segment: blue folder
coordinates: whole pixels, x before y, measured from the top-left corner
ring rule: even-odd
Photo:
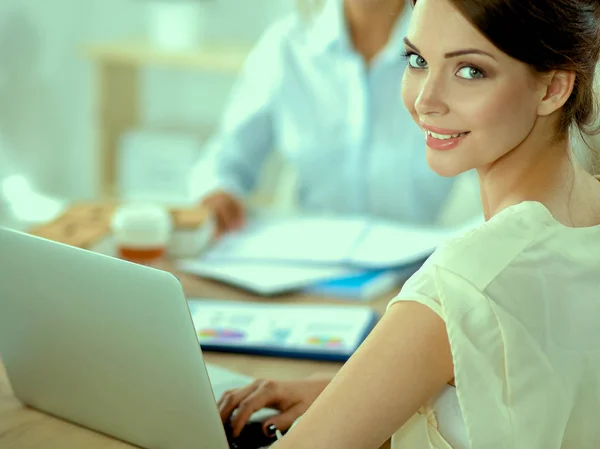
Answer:
[[[417,263],[401,268],[366,270],[361,273],[331,280],[327,280],[308,287],[304,291],[310,294],[338,297],[346,299],[352,299],[362,301],[368,301],[384,294],[389,293],[400,286],[404,282],[422,265],[421,260]]]

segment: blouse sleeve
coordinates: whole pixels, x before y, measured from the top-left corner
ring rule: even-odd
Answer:
[[[484,294],[470,281],[440,265],[428,264],[408,281],[397,296],[389,303],[388,308],[402,301],[411,301],[421,303],[436,312],[445,322],[453,360],[456,390],[466,429],[470,441],[486,441],[487,445],[474,447],[505,447],[496,445],[501,441],[490,441],[488,436],[501,434],[511,427],[507,408],[503,405],[504,377],[504,358],[500,328],[494,318],[493,306]],[[491,431],[487,435],[480,435],[481,439],[472,433],[485,432],[484,428]]]
[[[499,448],[517,447],[511,441],[514,435],[514,426],[511,415],[515,410],[506,394],[511,385],[507,367],[532,359],[527,357],[517,361],[506,359],[507,344],[511,344],[512,354],[532,354],[518,348],[525,345],[527,336],[521,332],[518,320],[512,316],[506,304],[498,302],[489,290],[493,285],[493,291],[510,284],[498,284],[497,279],[511,263],[531,242],[535,233],[519,221],[505,222],[498,226],[494,223],[440,248],[405,284],[398,295],[388,304],[388,309],[401,301],[418,302],[430,308],[444,320],[453,358],[456,392],[465,423],[466,430],[472,447]]]

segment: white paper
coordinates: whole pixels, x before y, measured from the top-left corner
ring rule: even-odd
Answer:
[[[341,265],[366,268],[400,267],[424,260],[443,242],[481,223],[480,219],[458,228],[442,228],[411,226],[403,226],[389,222],[365,219],[323,218],[296,217],[281,219],[276,218],[253,220],[241,231],[225,237],[201,257],[205,262],[246,261],[265,263],[287,263],[313,265]]]
[[[240,262],[215,262],[199,260],[184,260],[179,264],[178,268],[185,272],[221,281],[261,295],[273,295],[291,291],[322,281],[357,274],[358,270],[337,266],[331,267],[323,266],[289,265],[266,263],[257,263],[244,261]]]
[[[264,218],[251,220],[241,231],[226,236],[214,247],[205,253],[202,260],[211,261],[238,260],[271,261],[286,261],[316,263],[336,263],[347,259],[356,243],[368,224],[362,219],[342,219],[299,217],[292,218]]]
[[[452,231],[445,229],[402,227],[384,223],[377,223],[372,225],[352,253],[351,263],[361,266],[383,267],[394,266],[404,266],[426,258],[433,253],[438,246],[453,235]]]

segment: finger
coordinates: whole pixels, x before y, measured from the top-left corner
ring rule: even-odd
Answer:
[[[217,407],[220,408],[221,404],[227,400],[228,396],[232,395],[238,389],[229,389],[231,390],[227,390],[218,398],[217,403]]]
[[[241,402],[237,408],[235,417],[232,420],[233,436],[236,437],[240,434],[243,428],[254,413],[274,403],[276,399],[276,389],[271,387],[268,383],[262,386],[250,394]]]
[[[231,416],[233,412],[240,404],[246,398],[258,388],[257,384],[253,383],[246,387],[226,392],[219,401],[218,406],[220,415],[223,422],[227,421]]]
[[[227,213],[226,208],[221,205],[215,207],[214,212],[216,224],[216,236],[219,237],[228,232]]]
[[[297,419],[305,413],[308,408],[308,404],[304,403],[298,403],[282,413],[274,416],[266,420],[263,425],[264,434],[270,437],[275,436],[268,430],[270,426],[274,425],[276,429],[284,432],[288,430]]]
[[[210,211],[214,221],[215,228],[214,233],[215,233],[215,237],[219,237],[223,232],[225,224],[222,216],[220,211],[221,209],[220,202],[218,198],[212,197],[207,197],[201,204]]]
[[[238,216],[237,206],[234,201],[228,200],[220,204],[219,210],[223,224],[223,232],[229,232],[235,230],[237,225],[237,214]]]
[[[245,220],[245,210],[244,205],[240,202],[236,200],[234,204],[233,210],[234,222],[235,229],[240,229],[244,226]]]
[[[223,396],[218,404],[218,408],[220,416],[223,422],[228,421],[239,404],[250,392],[246,392],[242,390],[237,392],[231,393]]]
[[[242,390],[249,389],[249,387],[253,384],[248,384],[247,386],[243,387],[229,389],[223,392],[223,393],[217,402],[217,406],[220,407],[224,402],[228,401],[233,397],[242,392]],[[246,394],[248,394],[252,391],[250,391]]]

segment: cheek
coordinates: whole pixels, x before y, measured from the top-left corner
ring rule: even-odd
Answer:
[[[529,86],[505,83],[494,86],[482,85],[481,89],[471,90],[467,93],[463,91],[446,98],[449,114],[457,127],[463,127],[471,131],[471,135],[457,151],[440,152],[427,148],[427,159],[430,166],[435,172],[445,177],[454,176],[471,169],[490,164],[517,147],[528,135],[536,122],[537,114],[537,102]]]
[[[415,104],[419,94],[420,87],[418,84],[408,72],[405,72],[402,79],[401,88],[401,94],[404,105],[414,120],[418,125],[419,119],[415,109]]]
[[[528,86],[508,84],[489,91],[485,94],[476,97],[472,103],[466,106],[468,115],[472,120],[472,130],[477,131],[477,138],[485,141],[485,146],[494,152],[490,156],[498,157],[514,148],[525,139],[533,127],[537,117],[537,104],[532,92]]]

